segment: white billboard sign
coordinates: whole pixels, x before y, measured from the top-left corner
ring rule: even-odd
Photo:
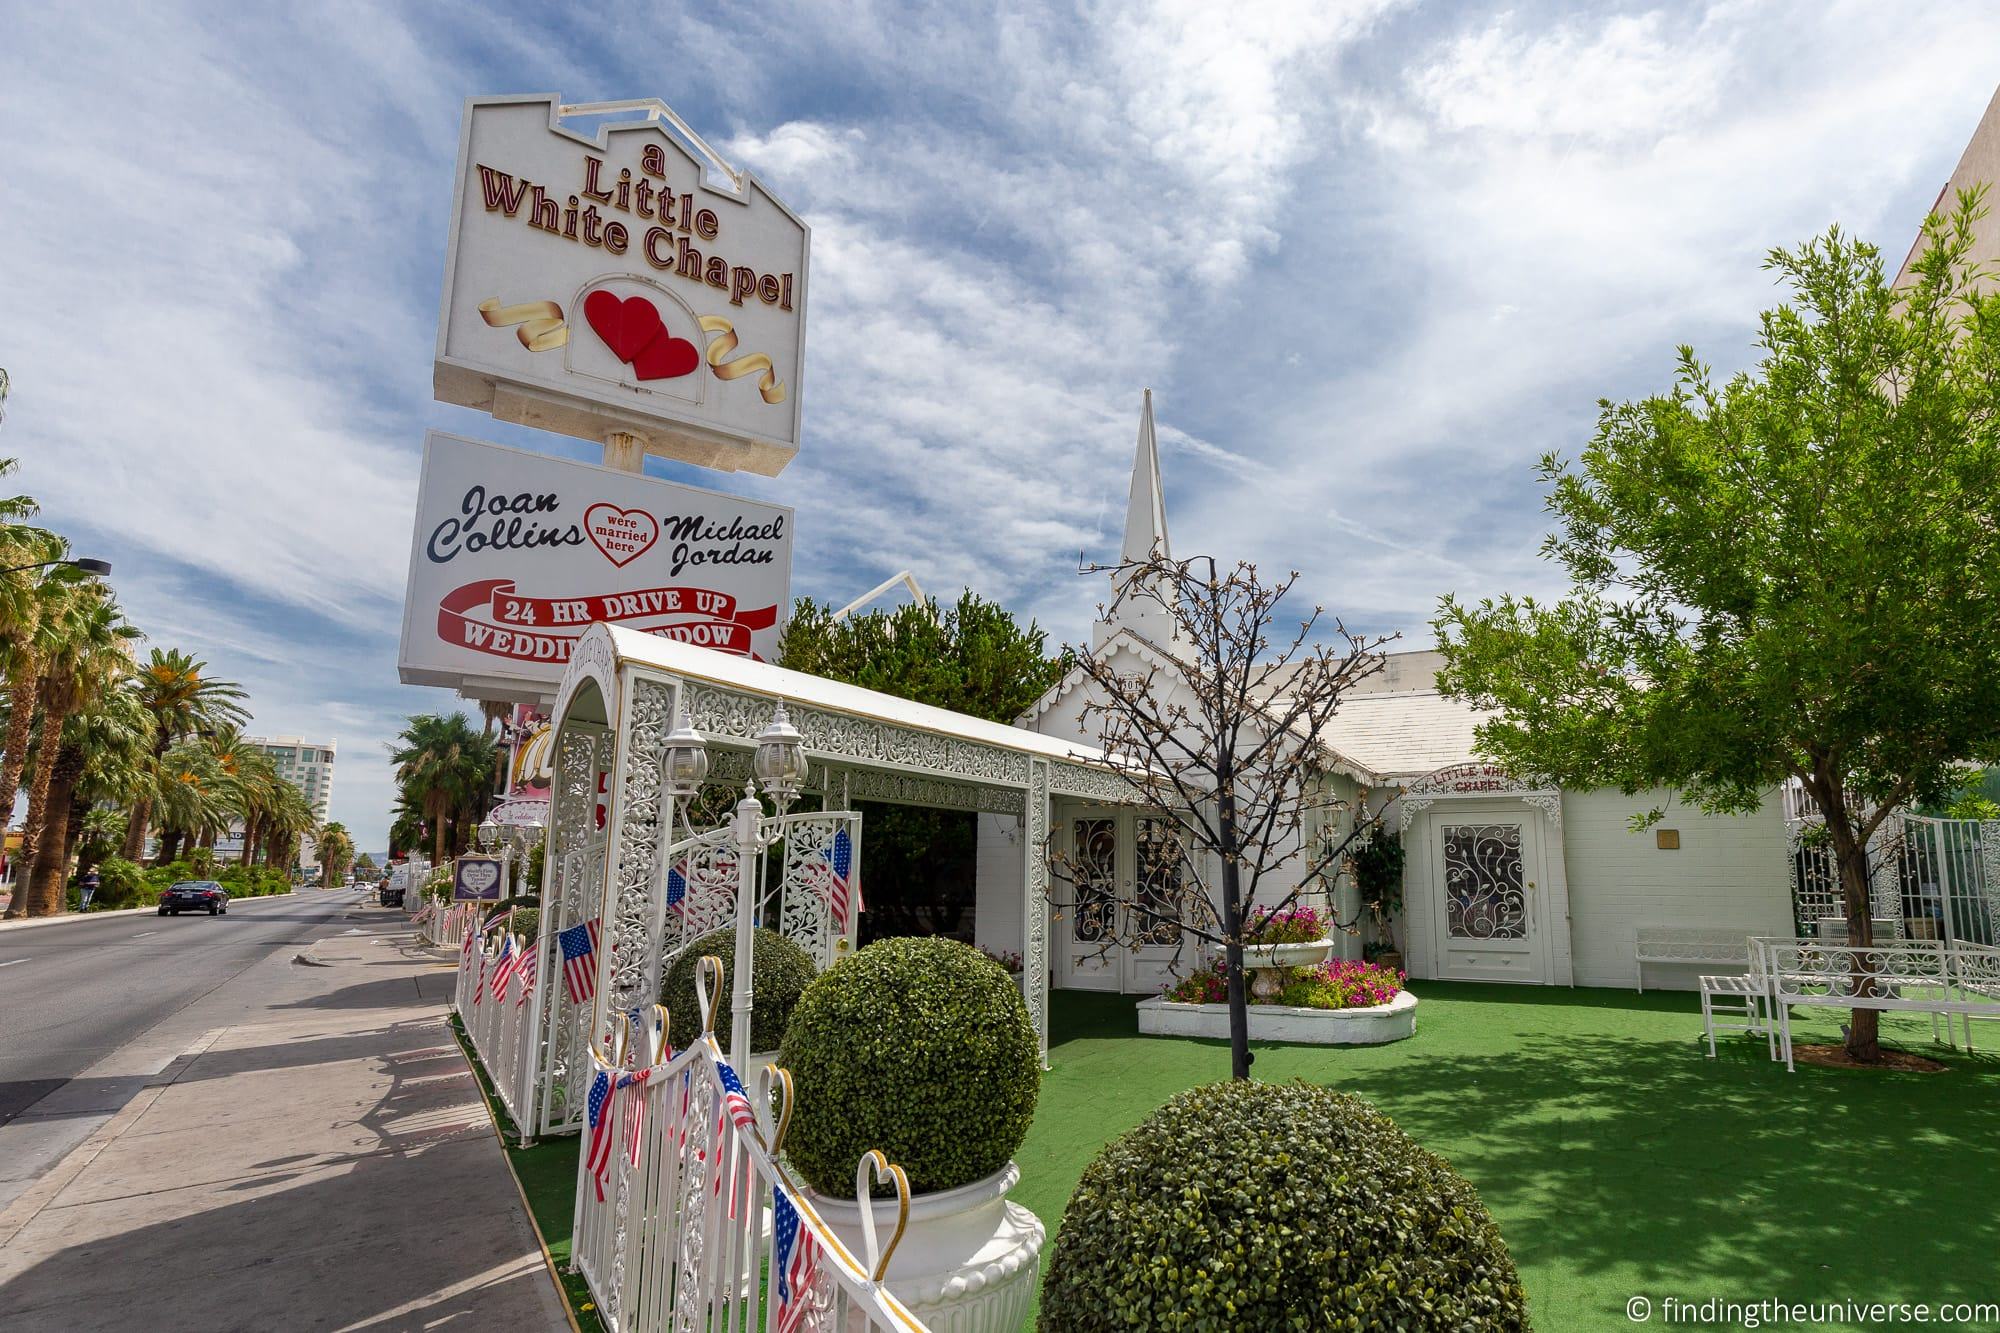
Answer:
[[[788,609],[794,514],[788,508],[433,431],[426,438],[399,659],[403,683],[449,686],[481,698],[552,696],[579,636],[599,619],[730,653],[772,660]]]
[[[651,453],[705,466],[777,475],[797,452],[809,237],[808,228],[753,177],[730,167],[658,102],[564,108],[555,95],[468,98],[463,119],[434,373],[435,396],[513,422],[602,442],[619,433],[637,437]],[[579,113],[652,116],[576,130]]]

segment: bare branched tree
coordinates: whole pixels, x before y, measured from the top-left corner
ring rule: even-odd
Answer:
[[[1253,564],[1239,563],[1225,575],[1211,557],[1177,559],[1155,552],[1148,560],[1084,567],[1082,573],[1111,573],[1114,595],[1105,617],[1128,605],[1147,602],[1164,610],[1171,627],[1160,664],[1137,673],[1116,669],[1113,652],[1076,652],[1077,664],[1095,688],[1083,716],[1137,803],[1156,809],[1180,830],[1178,857],[1153,858],[1167,873],[1145,874],[1122,926],[1104,875],[1088,849],[1048,849],[1055,880],[1071,892],[1066,908],[1103,949],[1178,942],[1183,933],[1224,951],[1234,1078],[1248,1078],[1250,1065],[1243,955],[1253,902],[1274,914],[1323,896],[1331,909],[1330,885],[1361,837],[1381,819],[1381,805],[1370,810],[1364,788],[1342,833],[1339,825],[1349,803],[1332,799],[1326,782],[1329,756],[1316,739],[1348,691],[1383,667],[1382,646],[1396,636],[1355,636],[1338,621],[1323,635],[1320,606],[1287,636],[1275,635],[1280,603],[1297,581],[1297,572],[1266,585]]]

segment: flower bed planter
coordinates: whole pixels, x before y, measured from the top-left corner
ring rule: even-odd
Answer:
[[[1323,962],[1331,956],[1334,946],[1332,938],[1322,938],[1313,941],[1244,946],[1242,950],[1245,968],[1253,971],[1252,992],[1260,1002],[1267,1002],[1281,990],[1284,969],[1314,965]]]
[[[1414,1035],[1418,998],[1405,989],[1387,1004],[1362,1008],[1321,1009],[1255,1004],[1247,1006],[1249,1038],[1307,1044],[1382,1044]],[[1138,1003],[1139,1030],[1143,1034],[1227,1039],[1229,1035],[1229,1005],[1177,1003],[1158,996]]]
[[[1014,1333],[1024,1321],[1035,1289],[1045,1231],[1038,1217],[1005,1197],[1019,1178],[1019,1167],[1011,1161],[1000,1172],[956,1189],[912,1196],[907,1230],[891,1256],[885,1281],[889,1289],[936,1333]],[[811,1203],[853,1254],[864,1255],[859,1202],[826,1197],[812,1192]],[[872,1200],[878,1234],[886,1240],[895,1230],[896,1200]]]

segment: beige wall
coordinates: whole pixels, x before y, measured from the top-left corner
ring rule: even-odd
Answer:
[[[2000,261],[2000,91],[1996,91],[1970,138],[1953,173],[1941,189],[1933,210],[1947,215],[1956,205],[1958,191],[1983,184],[1988,187],[1986,201],[1987,215],[1976,224],[1976,238],[1970,261],[1990,267]],[[1921,233],[1912,238],[1911,248],[1898,275],[1897,286],[1904,284],[1921,238]],[[1885,243],[1885,259],[1894,252]]]
[[[1634,933],[1638,926],[1739,929],[1748,934],[1792,933],[1785,832],[1776,801],[1752,816],[1707,816],[1662,792],[1630,798],[1612,790],[1563,796],[1563,831],[1575,980],[1577,985],[1628,986],[1635,984]],[[1654,829],[1634,834],[1625,823],[1631,813],[1659,804],[1669,812],[1658,828],[1678,830],[1680,850],[1659,850]],[[1648,964],[1647,988],[1693,988],[1698,967]]]

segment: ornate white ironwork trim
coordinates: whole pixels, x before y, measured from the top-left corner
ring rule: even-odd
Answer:
[[[1030,1018],[1038,1036],[1043,1066],[1047,1067],[1048,1039],[1049,917],[1048,891],[1049,887],[1048,847],[1050,836],[1050,783],[1049,764],[1036,760],[1030,766],[1030,781],[1026,796],[1024,857],[1026,888],[1022,985]]]
[[[792,721],[803,736],[809,752],[820,758],[874,765],[1019,788],[1027,784],[1027,754],[958,737],[945,736],[874,719],[834,713],[804,705],[787,707]],[[689,720],[706,735],[750,742],[769,720],[775,702],[770,698],[705,682],[686,681],[682,689]]]
[[[1022,794],[1019,790],[963,783],[920,775],[891,772],[878,769],[861,769],[846,773],[848,799],[873,800],[940,808],[1019,814],[1022,808]]]
[[[1397,799],[1398,832],[1406,832],[1415,818],[1441,800],[1502,798],[1517,801],[1539,811],[1552,831],[1560,831],[1562,822],[1561,792],[1518,788],[1465,793],[1456,792],[1436,794],[1404,794]]]

